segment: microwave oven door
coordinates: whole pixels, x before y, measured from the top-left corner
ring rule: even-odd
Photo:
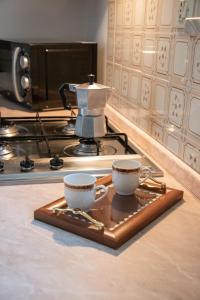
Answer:
[[[45,99],[42,105],[47,108],[63,107],[58,91],[60,86],[65,82],[70,83],[77,83],[75,84],[83,83],[88,81],[88,74],[92,73],[96,74],[96,55],[94,52],[95,44],[76,44],[63,48],[50,48],[45,50],[45,73],[44,71],[45,78]],[[76,105],[76,98],[72,93],[70,96],[70,100],[72,107]]]

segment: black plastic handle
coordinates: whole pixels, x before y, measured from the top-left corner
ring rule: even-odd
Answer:
[[[93,85],[94,83],[95,75],[93,74],[89,74],[88,77],[89,85]]]
[[[69,83],[63,83],[60,87],[58,91],[59,91],[59,94],[61,99],[63,103],[64,108],[68,110],[71,110],[72,107],[70,102],[69,99],[69,92],[73,92],[69,90]]]

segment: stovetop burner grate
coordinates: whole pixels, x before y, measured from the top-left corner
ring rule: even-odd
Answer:
[[[54,130],[55,134],[60,134],[58,135],[62,134],[67,135],[76,133],[75,132],[75,120],[69,120],[66,125],[63,125],[59,126]]]
[[[23,136],[28,134],[28,130],[24,127],[16,124],[13,120],[10,120],[6,118],[2,118],[1,113],[0,114],[0,137],[8,137]]]
[[[11,144],[4,142],[0,142],[0,160],[6,160],[10,159],[16,155],[14,150]]]
[[[117,149],[114,147],[110,145],[103,145],[101,141],[97,139],[87,139],[83,138],[79,140],[79,143],[76,143],[73,145],[66,146],[64,149],[64,153],[68,156],[77,156],[75,157],[90,156],[109,155],[114,155],[117,153]]]
[[[96,139],[86,139],[77,137],[73,132],[62,130],[70,124],[75,124],[75,117],[51,116],[41,117],[38,112],[34,117],[22,117],[1,118],[1,128],[12,127],[18,129],[18,134],[13,134],[4,135],[0,134],[0,165],[2,164],[0,171],[0,182],[21,180],[26,181],[41,178],[41,177],[47,181],[57,181],[56,178],[62,181],[63,176],[69,173],[86,171],[95,174],[106,174],[111,171],[111,167],[113,159],[126,159],[128,158],[139,159],[143,165],[152,166],[155,171],[156,176],[162,176],[162,172],[157,167],[141,154],[140,150],[129,144],[126,133],[117,133],[107,126],[108,132],[104,137]],[[27,164],[31,162],[31,167],[27,168]],[[25,166],[25,172],[21,165]]]
[[[121,154],[134,153],[134,152],[128,145],[128,139],[126,134],[109,132],[104,137],[96,139],[92,138],[80,138],[73,134],[67,134],[61,130],[70,124],[74,124],[76,118],[72,117],[66,120],[66,118],[48,117],[41,118],[38,113],[37,113],[35,118],[22,118],[22,120],[13,118],[8,121],[13,124],[17,123],[17,127],[21,129],[20,134],[11,136],[12,135],[2,136],[0,134],[0,141],[6,141],[13,144],[23,144],[23,147],[26,148],[26,144],[31,142],[35,144],[33,148],[33,155],[37,154],[41,157],[53,157],[54,155],[82,157],[83,156],[116,155],[119,151],[119,147],[113,146],[113,139],[117,141],[122,145],[124,150]],[[111,140],[110,144],[105,142],[105,140]],[[26,154],[31,155],[30,151]]]

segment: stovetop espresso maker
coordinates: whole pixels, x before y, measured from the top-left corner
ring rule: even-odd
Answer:
[[[80,137],[87,138],[96,138],[105,136],[106,132],[106,125],[104,111],[105,106],[107,101],[111,95],[112,88],[94,82],[95,75],[91,74],[87,76],[89,77],[88,83],[79,84],[63,83],[59,89],[59,93],[63,103],[65,109],[71,110],[70,93],[75,93],[77,101],[78,113],[76,120],[75,127],[75,134]]]

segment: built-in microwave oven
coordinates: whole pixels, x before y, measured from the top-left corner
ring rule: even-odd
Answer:
[[[7,98],[17,102],[30,108],[35,111],[57,109],[63,106],[58,92],[59,88],[64,82],[71,83],[82,83],[88,81],[88,74],[97,74],[97,44],[93,42],[54,43],[27,42],[10,41],[0,40],[0,93]],[[75,105],[73,95],[72,96],[71,103]]]

